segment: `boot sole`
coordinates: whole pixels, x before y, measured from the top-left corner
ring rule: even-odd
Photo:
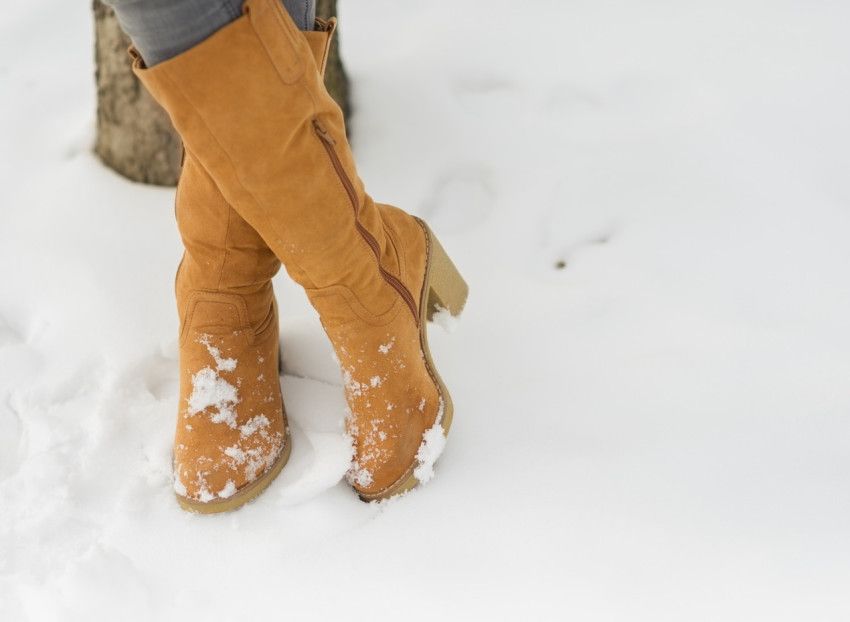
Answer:
[[[443,414],[441,422],[445,436],[447,437],[453,420],[453,403],[447,388],[437,371],[430,352],[427,335],[427,326],[437,312],[445,310],[455,317],[460,316],[468,297],[468,285],[436,237],[425,222],[416,218],[426,236],[428,256],[422,290],[420,296],[420,318],[425,318],[420,324],[420,341],[428,372],[437,386],[443,405]],[[420,483],[413,473],[419,464],[415,458],[405,473],[394,483],[382,491],[375,493],[358,493],[361,500],[368,502],[385,500],[412,490]]]
[[[291,454],[292,445],[288,422],[286,428],[285,445],[280,455],[270,469],[259,478],[230,497],[206,502],[195,501],[175,494],[178,503],[182,509],[193,513],[212,514],[227,512],[237,509],[255,498],[269,486],[279,474],[288,461]]]

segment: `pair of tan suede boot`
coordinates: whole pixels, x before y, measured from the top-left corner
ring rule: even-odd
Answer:
[[[349,411],[346,423],[355,451],[349,480],[363,500],[386,499],[428,479],[452,421],[452,402],[429,354],[425,325],[438,309],[459,315],[467,297],[467,286],[426,223],[396,208],[375,203],[362,187],[347,140],[342,112],[325,90],[322,75],[336,21],[318,21],[315,32],[300,32],[277,0],[247,0],[243,16],[192,49],[149,69],[132,49],[135,73],[169,114],[185,144],[185,159],[176,199],[177,222],[186,248],[176,281],[180,328],[180,400],[174,450],[174,483],[178,501],[183,508],[206,513],[235,509],[262,492],[281,470],[290,456],[291,444],[278,377],[279,345],[278,316],[271,280],[282,263],[292,278],[305,288],[332,343],[342,369]]]

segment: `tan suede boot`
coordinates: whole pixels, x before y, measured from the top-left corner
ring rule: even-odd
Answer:
[[[174,483],[178,502],[186,510],[209,513],[235,509],[260,493],[275,478],[289,458],[291,448],[278,377],[279,343],[278,318],[271,280],[281,264],[259,234],[232,208],[190,150],[186,150],[174,208],[185,249],[176,280],[177,307],[181,320],[180,353],[180,402],[174,448]],[[317,21],[317,32],[304,33],[322,73],[336,22]]]
[[[276,0],[248,0],[244,15],[189,51],[147,70],[137,54],[133,67],[154,97],[166,108],[183,139],[233,207],[264,238],[295,280],[305,287],[334,346],[344,372],[350,415],[347,425],[355,443],[356,462],[351,481],[363,499],[381,499],[406,490],[431,476],[433,463],[441,449],[453,415],[452,403],[431,359],[427,346],[426,321],[439,307],[458,315],[466,299],[466,285],[426,224],[398,209],[375,204],[362,187],[346,137],[342,112],[326,92],[308,43]]]

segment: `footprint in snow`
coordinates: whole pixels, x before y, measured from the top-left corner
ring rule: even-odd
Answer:
[[[157,353],[151,356],[141,363],[140,375],[142,376],[145,388],[159,401],[172,400],[176,402],[179,390],[178,365],[175,359]]]
[[[459,167],[437,180],[430,194],[425,200],[418,211],[436,230],[452,234],[468,232],[487,219],[493,207],[495,192],[491,172],[479,167]]]
[[[603,105],[603,100],[601,96],[589,90],[581,88],[571,83],[561,83],[552,87],[543,101],[543,110],[554,115],[572,115],[582,112],[599,110]]]
[[[515,105],[514,100],[521,92],[517,85],[510,81],[496,76],[492,77],[479,77],[459,80],[452,89],[457,100],[463,108],[471,112],[480,113],[484,105],[490,111],[496,102],[506,102],[512,109]]]
[[[292,437],[293,449],[289,462],[275,483],[281,503],[285,505],[298,504],[316,496],[337,485],[349,469],[352,453],[351,441],[344,435],[344,421],[346,406],[341,387],[330,385],[320,381],[284,375],[282,387]]]
[[[4,317],[0,314],[0,347],[4,347],[13,345],[24,342],[24,339],[20,332],[14,329]]]
[[[0,482],[16,472],[20,464],[20,450],[22,439],[23,428],[20,416],[14,406],[11,395],[7,393],[0,396]]]
[[[557,254],[557,258],[554,260],[553,265],[556,270],[563,270],[567,268],[570,262],[570,258],[584,249],[605,245],[610,241],[613,232],[603,232],[597,235],[594,235],[586,239],[579,240],[569,245]]]
[[[619,204],[611,201],[599,200],[610,181],[602,172],[595,176],[583,174],[572,175],[558,182],[552,190],[549,199],[549,209],[536,227],[537,247],[543,249],[544,258],[557,270],[568,268],[572,258],[588,249],[599,249],[609,243],[622,225],[618,211]]]
[[[59,407],[83,399],[98,398],[103,395],[110,378],[108,369],[103,359],[92,358],[80,360],[78,366],[60,381],[53,383],[48,390],[33,398],[33,404],[46,407]]]

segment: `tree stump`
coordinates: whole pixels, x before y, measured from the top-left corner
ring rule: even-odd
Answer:
[[[173,129],[166,113],[150,96],[132,72],[127,50],[131,42],[121,29],[112,9],[98,0],[94,0],[96,80],[97,92],[97,129],[95,152],[106,165],[133,181],[158,185],[175,185],[179,176],[181,156],[181,141]]]
[[[166,113],[150,96],[132,72],[127,50],[131,42],[121,29],[112,9],[98,0],[93,0],[95,27],[95,46],[97,101],[97,122],[95,152],[106,165],[133,181],[155,185],[174,186],[179,178],[182,148],[180,139],[174,130]],[[348,80],[340,57],[337,30],[328,61],[325,83],[330,93],[342,108],[347,118],[350,110]],[[317,0],[317,15],[326,18],[336,14],[336,0]]]

